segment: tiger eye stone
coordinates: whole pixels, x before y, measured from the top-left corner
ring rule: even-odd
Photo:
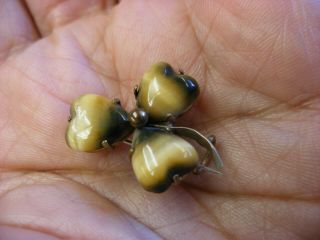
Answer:
[[[135,130],[133,141],[133,152],[131,158],[133,169],[136,177],[138,181],[146,190],[159,193],[164,191],[169,188],[173,181],[173,177],[176,175],[182,176],[192,171],[197,165],[199,159],[198,154],[192,145],[182,138],[178,136],[165,131],[153,128],[146,127],[139,130]]]
[[[188,110],[199,94],[199,87],[195,79],[189,76],[175,72],[169,64],[161,62],[151,66],[149,70],[145,72],[137,94],[137,103],[138,107],[144,109],[149,115],[149,122],[159,122],[168,120],[171,117],[177,117]]]
[[[101,142],[106,139],[110,145],[127,137],[133,130],[129,122],[127,114],[121,107],[120,105],[105,97],[93,94],[86,94],[75,100],[70,109],[71,118],[65,134],[67,143],[70,148],[81,151],[90,152],[94,151],[103,147]]]

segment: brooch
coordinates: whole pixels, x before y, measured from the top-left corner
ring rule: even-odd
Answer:
[[[215,140],[213,136],[207,137],[194,129],[173,125],[175,119],[190,109],[200,92],[198,84],[195,79],[185,74],[181,71],[177,72],[167,63],[161,62],[153,65],[144,74],[140,85],[134,88],[134,94],[136,101],[136,108],[128,113],[122,108],[119,99],[109,99],[105,97],[93,94],[82,95],[73,102],[70,111],[69,123],[66,132],[66,141],[68,146],[75,150],[90,152],[103,148],[113,147],[115,143],[123,142],[130,145],[130,157],[134,173],[139,183],[148,191],[160,193],[168,189],[173,182],[180,182],[185,174],[192,173],[197,174],[203,171],[207,171],[220,174],[218,170],[222,168],[223,164],[215,145]],[[207,150],[201,158],[193,145],[186,140],[188,138],[193,140]],[[216,167],[212,168],[207,167],[212,159]],[[133,132],[133,138],[129,138]]]

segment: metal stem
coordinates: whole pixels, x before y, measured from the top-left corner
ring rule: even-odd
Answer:
[[[126,139],[122,141],[124,142],[122,143],[128,144],[126,145],[132,146],[132,140],[130,139]]]

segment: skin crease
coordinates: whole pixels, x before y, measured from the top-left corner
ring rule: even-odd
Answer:
[[[267,0],[137,1],[121,1],[116,6],[114,2],[94,1],[30,0],[23,4],[17,0],[10,1],[0,0],[0,20],[0,200],[0,236],[18,236],[27,232],[29,239],[285,239],[320,239],[320,207],[320,79],[320,3],[316,0]],[[188,177],[183,183],[160,195],[145,192],[134,178],[128,157],[128,146],[118,146],[114,151],[93,153],[79,153],[71,150],[65,145],[64,136],[70,103],[81,94],[93,93],[120,98],[128,111],[134,107],[133,86],[139,83],[144,70],[157,61],[166,61],[198,80],[201,91],[199,100],[192,109],[179,120],[180,124],[195,128],[208,135],[212,133],[216,135],[219,149],[225,165],[222,176],[201,175]]]

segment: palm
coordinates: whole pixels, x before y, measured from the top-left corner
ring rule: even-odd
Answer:
[[[39,41],[31,23],[17,9],[16,16],[24,25],[17,23],[6,41],[0,42],[2,62],[0,66],[0,164],[1,168],[0,183],[0,234],[21,234],[25,237],[36,233],[40,238],[49,235],[62,238],[89,239],[154,239],[161,237],[169,239],[317,239],[320,235],[318,228],[320,220],[319,196],[320,192],[319,176],[320,168],[318,143],[320,139],[319,80],[320,6],[315,1],[283,2],[266,0],[249,3],[242,1],[205,1],[191,5],[187,2],[159,1],[142,3],[138,1],[124,1],[110,11],[103,10],[103,3],[89,8],[83,0],[81,7],[67,8],[80,5],[80,1],[48,5],[42,1],[31,1],[30,7],[41,33],[48,36]],[[119,146],[115,151],[90,154],[73,152],[64,143],[64,135],[70,102],[80,94],[92,92],[121,99],[128,111],[135,104],[132,90],[149,64],[160,60],[166,61],[197,78],[203,93],[193,110],[181,119],[180,123],[217,136],[218,146],[226,166],[221,177],[206,175],[189,177],[182,185],[172,187],[168,192],[158,195],[145,192],[135,181],[127,155],[129,149]],[[22,40],[15,37],[13,33],[23,27]],[[18,47],[17,51],[8,52],[11,47]],[[64,14],[55,14],[63,8]]]

